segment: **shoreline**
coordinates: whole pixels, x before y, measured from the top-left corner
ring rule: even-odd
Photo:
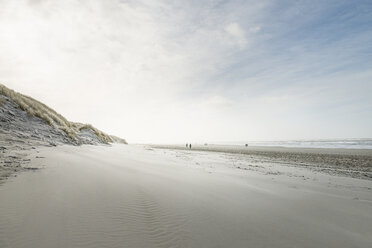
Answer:
[[[273,146],[248,146],[246,147],[242,145],[224,145],[210,144],[206,145],[198,144],[192,144],[192,150],[209,151],[224,152],[237,153],[248,154],[251,152],[270,152],[305,153],[329,154],[350,155],[355,155],[368,156],[372,157],[372,149],[350,148],[324,148],[302,147],[295,147]],[[159,148],[168,148],[186,150],[191,150],[185,147],[185,145],[181,144],[148,144],[148,146]]]
[[[273,163],[278,163],[293,166],[299,166],[308,168],[312,170],[324,172],[330,174],[372,180],[372,149],[356,149],[334,148],[305,148],[283,147],[255,146],[250,146],[246,147],[242,146],[222,145],[194,145],[191,150],[181,145],[149,145],[150,147],[158,149],[165,149],[191,151],[212,152],[234,154],[244,155],[262,158],[266,159]]]

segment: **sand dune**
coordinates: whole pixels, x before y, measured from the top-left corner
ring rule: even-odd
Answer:
[[[30,156],[32,165],[46,167],[33,173],[23,173],[0,186],[0,247],[8,248],[99,247],[336,247],[372,247],[372,241],[372,181],[341,177],[318,173],[302,168],[292,168],[275,163],[253,160],[248,157],[235,154],[156,149],[137,146],[115,145],[111,147],[95,146],[73,147],[67,146],[44,148]]]
[[[25,156],[38,146],[55,146],[65,144],[75,145],[90,144],[97,144],[120,143],[126,144],[125,140],[114,136],[108,135],[89,124],[83,124],[69,121],[58,113],[44,104],[32,98],[16,92],[0,84],[0,183],[15,172],[27,169],[34,169],[28,162]]]
[[[32,126],[34,128],[44,124],[46,124],[53,128],[61,136],[63,136],[63,143],[78,144],[106,143],[111,143],[118,142],[126,144],[126,141],[117,137],[108,135],[89,124],[84,124],[76,122],[71,122],[51,108],[31,97],[24,95],[6,87],[5,85],[0,84],[0,106],[2,111],[0,112],[1,122],[16,122],[20,116],[28,117],[22,121],[30,122],[30,119],[37,119],[42,122],[35,126],[35,123],[29,123],[28,127]],[[21,124],[17,123],[11,127],[14,129]],[[61,140],[55,138],[57,142]]]

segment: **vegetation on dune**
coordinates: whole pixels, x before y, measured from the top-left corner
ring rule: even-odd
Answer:
[[[128,144],[126,140],[116,136],[112,135],[110,137],[115,141],[113,142],[124,144]]]
[[[65,132],[68,136],[74,140],[76,140],[76,133],[72,128],[71,130],[71,125],[67,119],[62,116],[55,111],[44,104],[28,96],[26,96],[8,88],[5,86],[0,84],[0,93],[4,95],[18,104],[21,109],[29,113],[30,115],[38,117],[46,121],[51,127],[60,129]]]
[[[85,129],[88,130],[92,130],[97,137],[104,143],[113,143],[114,141],[110,136],[92,126],[91,124],[73,123],[72,122],[72,127],[78,130],[79,132]]]
[[[6,101],[6,99],[1,96],[0,97],[0,107],[4,105]]]
[[[85,124],[70,122],[64,117],[58,113],[54,110],[42,103],[28,96],[19,93],[12,90],[1,84],[0,85],[0,95],[3,95],[14,101],[22,110],[27,111],[28,114],[41,118],[54,128],[61,130],[67,134],[73,141],[79,142],[78,132],[82,131],[83,129],[92,130],[99,140],[104,143],[112,143],[118,141],[126,144],[126,141],[120,138],[115,139],[101,131],[89,124]],[[0,97],[0,107],[4,104],[6,100],[2,97]]]

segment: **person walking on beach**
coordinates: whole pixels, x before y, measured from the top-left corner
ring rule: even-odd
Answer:
[[[190,145],[192,144],[189,144],[189,148],[190,150],[192,146]]]
[[[186,143],[186,148],[188,148],[188,143]]]

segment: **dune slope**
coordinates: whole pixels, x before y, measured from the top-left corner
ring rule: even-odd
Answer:
[[[55,146],[64,144],[75,145],[90,144],[94,145],[98,144],[121,143],[127,144],[125,140],[107,134],[97,129],[91,125],[71,122],[51,108],[40,102],[28,96],[16,92],[1,84],[0,85],[0,179],[9,176],[13,171],[21,170],[28,161],[24,159],[26,155],[25,150],[29,150],[39,146]]]

